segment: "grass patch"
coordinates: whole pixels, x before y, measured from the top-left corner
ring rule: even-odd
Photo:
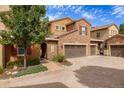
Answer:
[[[47,67],[46,67],[42,65],[38,65],[29,67],[28,68],[21,71],[14,75],[16,77],[18,77],[29,74],[36,73],[43,71],[43,72],[48,70]]]

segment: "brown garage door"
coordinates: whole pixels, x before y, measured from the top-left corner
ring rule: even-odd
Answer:
[[[111,48],[111,56],[124,57],[124,45],[112,45]]]
[[[90,49],[91,47],[91,52],[90,50],[91,54],[92,55],[96,55],[96,46],[95,45],[91,45]]]
[[[86,46],[84,45],[65,45],[65,57],[68,58],[79,57],[86,56]]]

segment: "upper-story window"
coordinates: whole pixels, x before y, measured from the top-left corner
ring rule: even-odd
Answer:
[[[65,27],[64,26],[56,25],[55,28],[56,30],[60,30],[64,31],[65,29]]]
[[[55,28],[56,30],[60,30],[60,26],[58,25],[56,25]]]
[[[100,38],[100,32],[97,32],[96,35],[97,38]]]
[[[65,27],[61,27],[62,30],[65,30]]]
[[[80,29],[80,34],[82,35],[86,35],[86,27],[85,26],[81,26]]]

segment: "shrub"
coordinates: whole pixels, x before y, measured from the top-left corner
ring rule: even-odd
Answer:
[[[35,59],[28,60],[27,63],[28,66],[39,65],[40,63],[40,59],[39,58],[35,58]]]
[[[9,61],[7,64],[7,68],[11,69],[12,68],[15,66],[20,67],[21,67],[25,64],[24,63],[22,59],[15,61]],[[27,60],[27,66],[39,65],[40,64],[40,60],[37,58],[35,59],[33,59]]]
[[[4,70],[0,65],[0,74],[2,74]]]
[[[38,73],[39,72],[48,70],[47,67],[46,67],[42,65],[35,65],[37,66],[32,66],[27,68],[27,69],[21,71],[16,74],[15,73],[15,77],[19,77],[25,75],[34,73]]]
[[[22,61],[18,60],[16,61],[9,61],[7,64],[7,68],[11,69],[12,68],[15,66],[19,67],[23,66]]]
[[[58,62],[62,62],[66,59],[65,58],[63,55],[59,54],[55,55],[52,57],[53,62],[54,61]]]

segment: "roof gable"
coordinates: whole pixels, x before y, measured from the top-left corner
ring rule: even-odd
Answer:
[[[118,29],[117,25],[113,23],[111,24],[105,25],[96,27],[92,27],[91,31],[95,31],[104,29],[108,29],[110,27],[114,25],[117,29]]]
[[[106,41],[107,41],[114,38],[120,37],[124,38],[124,35],[120,34],[116,34],[118,35],[115,35],[105,40]]]
[[[64,18],[53,20],[48,23],[50,24],[54,22],[60,21],[68,19],[71,21],[72,21],[72,19],[68,17],[64,17]]]

